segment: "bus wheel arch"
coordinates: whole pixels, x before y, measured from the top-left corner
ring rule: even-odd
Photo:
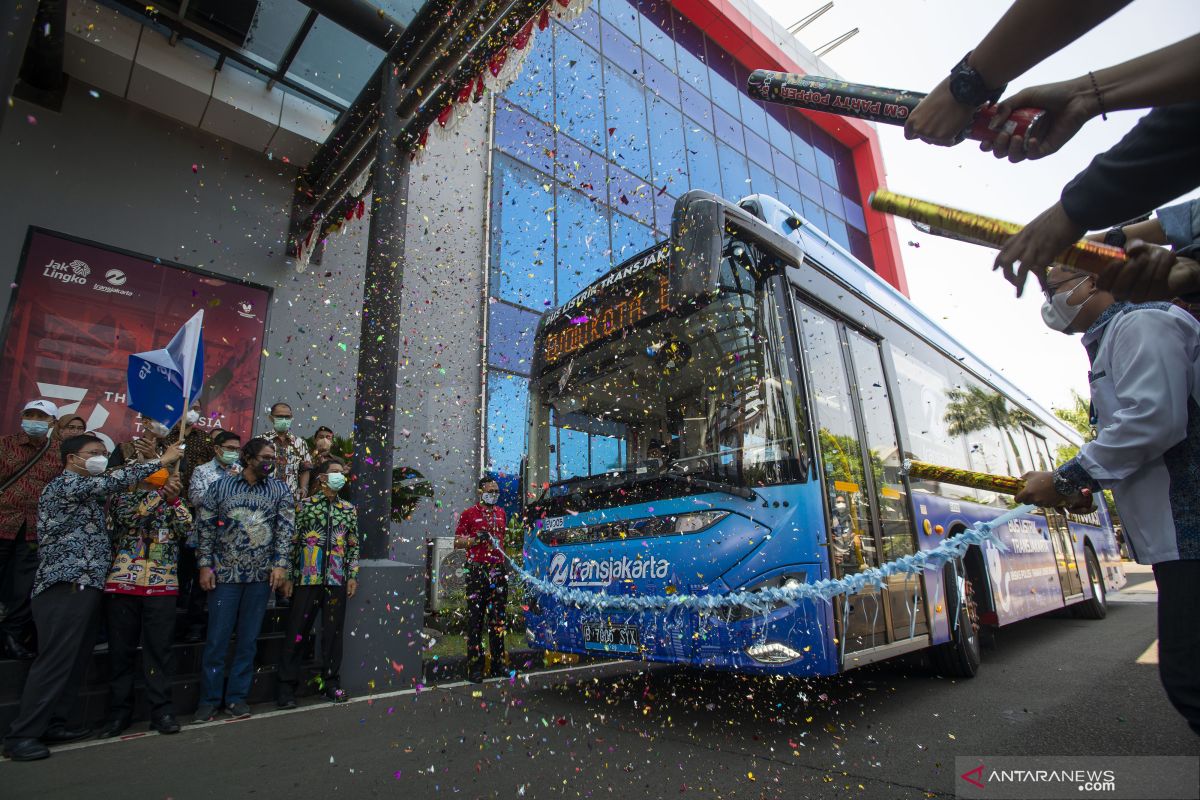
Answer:
[[[1094,548],[1090,538],[1085,537],[1083,549],[1085,566],[1085,574],[1081,576],[1092,589],[1092,597],[1086,600],[1072,605],[1071,610],[1074,616],[1081,619],[1100,620],[1107,616],[1107,590],[1104,584],[1104,575]]]
[[[971,545],[963,556],[962,568],[971,588],[971,599],[975,606],[973,615],[978,624],[978,632],[981,644],[984,649],[992,650],[996,648],[996,636],[999,625],[999,621],[994,594],[986,559],[982,548],[978,545]]]
[[[980,667],[982,655],[974,587],[964,565],[964,558],[954,563],[947,563],[942,569],[944,603],[950,627],[950,640],[933,648],[931,655],[935,670],[946,677],[971,678],[976,675]],[[960,585],[966,591],[960,603]]]

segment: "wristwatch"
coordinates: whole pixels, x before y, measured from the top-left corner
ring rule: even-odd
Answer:
[[[1008,84],[992,89],[987,86],[979,72],[968,64],[970,52],[950,71],[950,78],[949,89],[955,100],[961,104],[974,108],[980,107],[985,104],[997,102]]]
[[[1106,232],[1103,240],[1104,244],[1120,248],[1124,248],[1127,242],[1128,238],[1124,230],[1119,225]]]

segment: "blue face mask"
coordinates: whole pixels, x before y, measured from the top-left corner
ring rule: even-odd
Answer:
[[[21,422],[21,427],[24,432],[31,437],[36,438],[44,438],[47,434],[49,430],[49,422],[45,421],[24,419]]]

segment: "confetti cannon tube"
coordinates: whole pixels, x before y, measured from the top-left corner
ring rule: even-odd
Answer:
[[[926,462],[908,460],[903,463],[903,470],[910,478],[948,483],[978,490],[1014,495],[1025,487],[1024,481],[1017,478],[931,464]]]
[[[1002,247],[1010,238],[1022,229],[1021,225],[921,200],[880,189],[872,193],[867,202],[875,210],[925,224],[976,243]],[[1097,275],[1113,260],[1125,260],[1125,253],[1123,249],[1081,239],[1057,257],[1056,263]]]
[[[747,90],[751,95],[767,101],[805,109],[858,118],[885,124],[904,125],[908,117],[926,94],[853,83],[824,77],[755,69],[747,78]],[[1036,136],[1045,118],[1043,109],[1025,108],[1015,109],[999,130],[991,130],[987,125],[995,114],[996,105],[981,108],[962,137],[980,141],[992,141],[1002,132],[1021,137]]]

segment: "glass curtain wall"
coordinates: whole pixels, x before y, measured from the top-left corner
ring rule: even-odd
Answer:
[[[541,313],[560,305],[613,266],[668,235],[674,200],[689,189],[705,189],[734,201],[756,192],[775,195],[870,266],[872,258],[850,151],[793,110],[764,105],[743,92],[747,69],[666,3],[598,0],[577,20],[540,33],[517,81],[496,101],[493,147],[486,441],[486,470],[505,476],[516,475],[525,446],[528,380],[534,331]],[[563,449],[584,457],[594,446],[574,441]]]

